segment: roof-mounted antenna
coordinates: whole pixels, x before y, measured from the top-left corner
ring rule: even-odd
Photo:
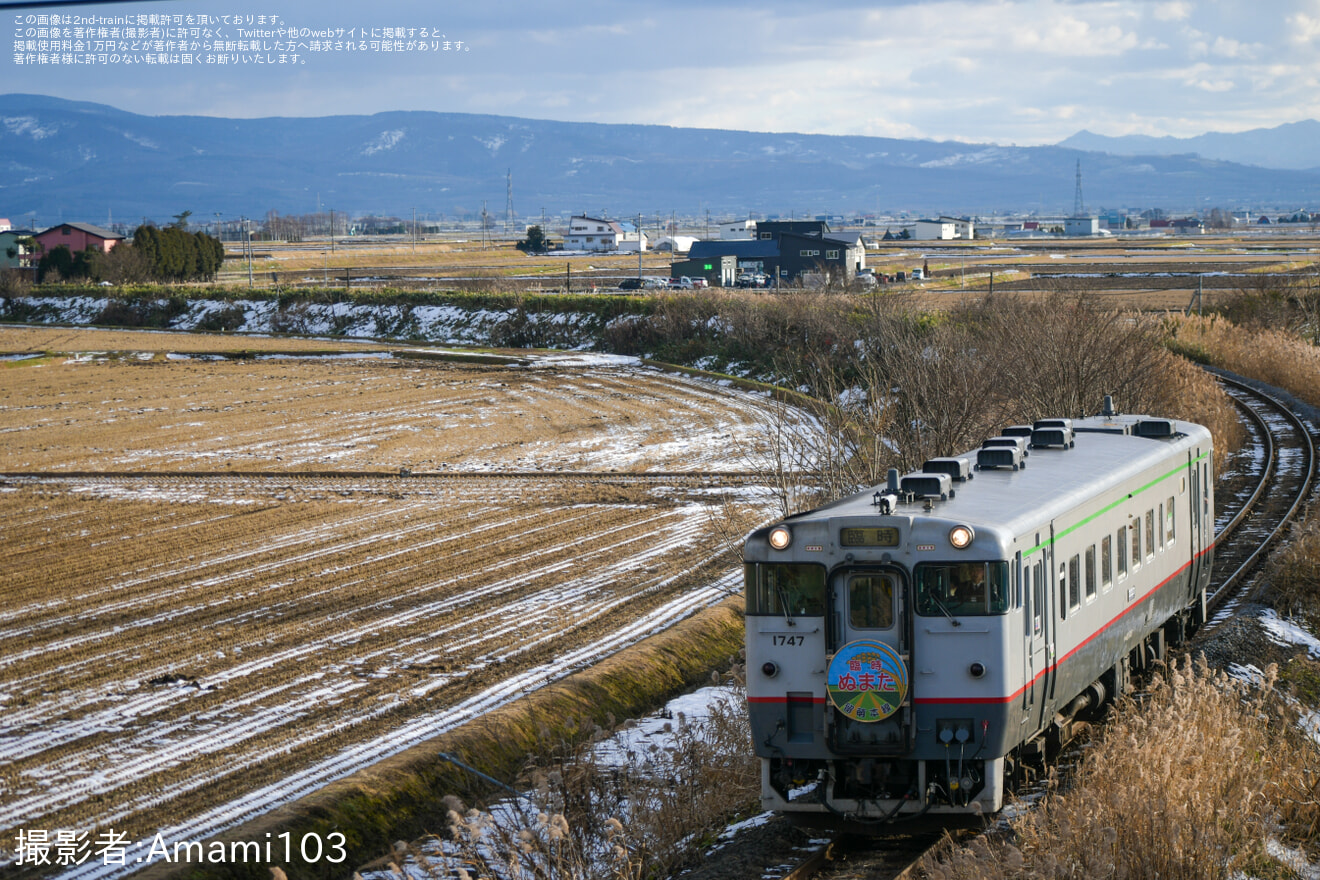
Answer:
[[[1103,409],[1102,410],[1101,415],[1107,418],[1112,418],[1117,414],[1114,408],[1112,395],[1106,394],[1104,397]]]

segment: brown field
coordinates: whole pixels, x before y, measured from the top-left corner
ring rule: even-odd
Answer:
[[[1159,311],[1181,311],[1188,307],[1198,282],[1187,273],[1206,273],[1203,305],[1207,307],[1254,283],[1250,276],[1293,271],[1320,261],[1320,237],[1310,230],[1254,231],[1247,233],[1119,239],[979,239],[972,241],[878,243],[868,251],[867,265],[878,272],[891,273],[925,264],[936,277],[917,286],[928,308],[942,308],[967,296],[982,296],[989,290],[991,274],[998,292],[1067,288],[1087,291],[1119,306]],[[338,240],[332,253],[329,240],[254,243],[253,277],[256,287],[293,284],[343,286],[348,275],[353,287],[380,285],[442,289],[463,286],[526,290],[562,290],[567,267],[574,291],[614,288],[620,278],[638,273],[636,254],[522,254],[510,240],[489,242],[445,236],[412,240],[369,237]],[[220,282],[245,287],[248,280],[247,262],[232,242]],[[648,251],[643,258],[643,275],[668,276],[671,256]],[[868,243],[880,238],[884,229],[868,228],[860,231]],[[1140,278],[1103,277],[1114,273],[1138,273]],[[705,228],[679,230],[702,237]]]
[[[387,357],[212,360],[178,358],[185,351],[217,351],[216,341],[175,335],[3,328],[0,350],[98,351],[5,363],[0,402],[0,516],[5,524],[0,586],[0,840],[12,841],[17,829],[113,829],[139,840],[163,828],[192,839],[282,803],[478,716],[708,606],[736,585],[736,570],[720,548],[710,510],[721,493],[692,484],[640,483],[619,477],[644,471],[743,470],[760,402],[703,383],[626,365],[494,367]],[[594,480],[555,472],[600,472]]]

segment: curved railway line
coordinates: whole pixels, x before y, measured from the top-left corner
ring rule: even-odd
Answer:
[[[1252,469],[1240,486],[1230,490],[1232,499],[1218,498],[1226,518],[1217,523],[1216,549],[1211,594],[1207,598],[1210,622],[1198,632],[1197,639],[1207,633],[1253,590],[1252,575],[1301,510],[1313,489],[1316,469],[1313,428],[1279,399],[1231,376],[1217,376],[1239,408],[1253,444],[1259,451]],[[863,838],[845,835],[820,846],[784,878],[803,880],[814,877],[848,880],[856,878],[905,880],[916,875],[915,868],[925,854],[940,841],[907,834],[892,838]],[[955,842],[962,839],[952,830]]]
[[[1234,378],[1220,375],[1219,379],[1238,406],[1254,442],[1261,450],[1259,479],[1246,497],[1238,504],[1230,519],[1217,530],[1213,583],[1214,593],[1206,598],[1211,611],[1222,608],[1248,585],[1248,578],[1293,520],[1310,494],[1315,475],[1315,450],[1310,428],[1303,419],[1277,398]]]

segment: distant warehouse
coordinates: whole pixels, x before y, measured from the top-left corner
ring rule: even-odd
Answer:
[[[756,224],[754,239],[699,241],[692,245],[687,261],[673,264],[672,274],[705,277],[712,285],[733,286],[743,275],[765,276],[782,284],[794,284],[806,273],[822,273],[849,279],[866,269],[866,256],[864,242],[859,234],[831,234],[828,225],[822,221],[763,221]]]

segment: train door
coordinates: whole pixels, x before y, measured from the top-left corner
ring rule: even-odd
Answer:
[[[1201,523],[1199,498],[1200,470],[1196,462],[1193,458],[1189,469],[1190,473],[1190,491],[1188,507],[1190,515],[1190,587],[1193,595],[1199,587],[1199,557],[1198,552],[1201,545]],[[1193,453],[1189,453],[1189,458],[1193,457]]]
[[[911,623],[907,576],[897,566],[839,570],[831,582],[831,656],[842,662],[831,662],[828,678],[831,691],[846,693],[842,700],[831,699],[827,707],[827,738],[835,752],[897,753],[907,751],[912,733],[911,688]],[[856,701],[845,696],[849,692],[858,694]]]
[[[1049,546],[1041,546],[1038,534],[1035,542],[1039,551],[1027,555],[1023,562],[1023,582],[1026,605],[1025,625],[1024,702],[1024,724],[1033,732],[1043,727],[1051,673],[1048,662],[1051,651],[1050,635],[1054,629],[1050,609],[1050,596],[1054,593],[1049,582],[1050,563]]]

